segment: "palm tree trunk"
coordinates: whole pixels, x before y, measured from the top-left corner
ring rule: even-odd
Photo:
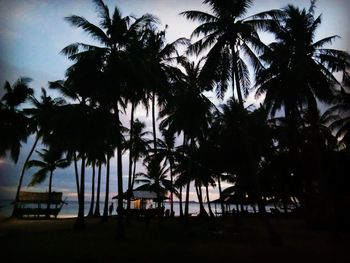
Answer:
[[[222,196],[221,180],[219,175],[218,177],[218,181],[219,195],[221,207],[221,212],[223,217],[225,212],[224,204]]]
[[[50,218],[50,212],[49,212],[51,201],[52,185],[53,170],[50,170],[49,183],[48,199],[47,209],[47,213],[46,217],[49,218]]]
[[[179,209],[180,217],[183,217],[184,216],[183,211],[182,196],[182,186],[180,186],[179,195]]]
[[[133,163],[134,166],[133,168],[132,183],[131,188],[132,190],[134,185],[135,179],[136,169],[137,163],[137,159],[135,155]]]
[[[80,186],[80,190],[79,205],[78,216],[75,223],[74,228],[77,230],[81,229],[85,227],[84,215],[84,211],[85,199],[84,201],[85,190],[84,186],[85,182],[85,153],[82,153],[81,162],[81,171]]]
[[[19,195],[21,188],[26,168],[28,162],[31,157],[34,150],[35,149],[40,137],[39,132],[37,132],[35,141],[23,165],[20,176],[19,181],[17,188],[15,200],[14,206],[12,214],[12,217],[16,217],[17,215],[17,206],[19,199]]]
[[[171,191],[170,196],[170,215],[172,216],[174,215],[173,202],[173,191]],[[172,162],[169,162],[170,168],[170,174],[171,188],[173,188],[173,175],[172,166]]]
[[[188,217],[189,213],[189,194],[190,184],[190,180],[189,178],[186,185],[186,189],[185,204],[185,214],[184,212],[185,217]]]
[[[117,229],[116,238],[118,239],[122,239],[125,237],[123,221],[123,187],[122,166],[122,155],[121,140],[122,132],[121,134],[119,114],[118,103],[116,103],[115,110],[117,121],[116,119],[119,128],[117,132],[118,132],[117,151],[117,168],[118,190],[118,196],[119,194],[117,210],[118,216]]]
[[[188,172],[187,177],[188,175],[186,189],[185,206],[185,217],[188,217],[189,213],[189,194],[191,178],[192,166],[191,168],[192,164],[191,159],[189,162]],[[191,140],[190,145],[192,146],[193,141],[192,137]],[[185,142],[185,135],[184,137],[184,144]]]
[[[133,135],[134,117],[134,104],[132,101],[131,110],[131,114],[130,129],[130,133],[129,158],[129,174],[128,181],[127,200],[127,210],[131,209],[130,208],[131,198],[131,193],[132,187],[131,189],[132,181],[132,153]]]
[[[153,90],[152,99],[152,119],[153,135],[154,152],[154,154],[157,154],[156,136],[156,126],[155,109],[155,93]]]
[[[78,170],[77,159],[76,152],[75,150],[73,155],[74,161],[75,173],[76,183],[77,191],[78,201],[80,197],[80,193],[79,178]]]
[[[106,182],[105,195],[104,210],[102,218],[102,222],[103,220],[104,222],[108,220],[108,214],[109,196],[109,187],[110,169],[110,157],[107,153],[106,176]]]
[[[91,198],[90,208],[89,211],[88,216],[93,216],[94,206],[95,189],[95,162],[93,162],[92,165],[93,172],[92,175],[92,181]]]
[[[231,48],[232,56],[231,78],[232,80],[232,92],[233,92],[232,96],[234,96],[234,84],[236,84],[236,90],[239,104],[243,109],[244,107],[242,94],[240,86],[238,73],[237,66],[238,61],[237,52],[236,52],[234,47]]]
[[[200,182],[197,186],[197,183],[195,186],[196,190],[199,203],[200,207],[199,216],[203,216],[207,217],[208,215],[204,207],[203,202],[203,198],[201,189],[201,185]]]
[[[96,202],[96,203],[94,215],[95,217],[99,217],[100,215],[100,190],[101,178],[101,174],[102,162],[99,162],[98,173],[97,191]]]
[[[215,216],[211,208],[209,194],[208,185],[204,186],[206,187],[206,190],[207,202],[210,216],[213,217]]]

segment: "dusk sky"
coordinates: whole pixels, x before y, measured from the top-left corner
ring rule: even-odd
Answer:
[[[94,4],[88,0],[63,0],[59,1],[47,0],[0,0],[0,87],[0,98],[3,94],[3,84],[7,79],[11,83],[21,76],[31,77],[33,80],[30,85],[35,91],[35,95],[40,96],[40,87],[47,87],[47,82],[64,78],[64,71],[71,63],[67,58],[60,54],[60,50],[69,44],[75,42],[93,43],[87,34],[81,30],[72,27],[62,18],[73,14],[83,16],[91,22],[98,24]],[[196,25],[177,14],[186,10],[200,10],[209,11],[208,7],[201,4],[203,0],[129,0],[125,1],[105,0],[112,12],[116,4],[121,10],[124,16],[132,14],[137,17],[148,12],[155,15],[161,20],[161,30],[168,24],[167,39],[170,42],[180,37],[189,37]],[[350,19],[349,15],[350,5],[350,0],[317,0],[315,15],[322,14],[323,20],[315,40],[328,36],[337,35],[341,37],[333,44],[331,48],[350,51]],[[20,170],[28,151],[28,146],[34,142],[32,137],[23,145],[20,158],[16,165],[9,159],[0,160],[0,198],[13,198]],[[73,169],[69,168],[64,170],[57,170],[54,175],[54,191],[63,191],[65,196],[75,197],[75,185]],[[271,9],[281,8],[290,3],[300,7],[309,8],[310,0],[256,0],[248,15]],[[117,188],[116,183],[116,162],[113,158],[111,168],[111,196],[115,194]],[[127,179],[127,153],[124,157],[123,170],[125,184]],[[141,118],[149,123],[149,118],[145,120],[145,111],[139,108],[136,117]],[[28,184],[30,176],[34,170],[28,170],[25,177],[24,187]],[[89,194],[91,185],[89,169],[86,184],[87,193]],[[262,39],[267,43],[273,39],[266,34],[262,34]],[[40,187],[36,187],[35,190],[47,190],[47,182],[44,182]],[[217,189],[212,190],[213,198],[217,197]],[[246,104],[254,102],[251,95]],[[124,124],[127,125],[128,116],[124,116]],[[210,98],[214,98],[214,94],[208,94]],[[50,92],[54,95],[58,94]]]

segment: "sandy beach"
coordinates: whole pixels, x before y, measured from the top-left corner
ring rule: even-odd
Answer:
[[[74,219],[40,220],[29,220],[7,219],[2,218],[0,232],[1,258],[7,260],[2,262],[106,262],[110,261],[119,262],[126,260],[130,262],[216,262],[220,261],[245,262],[259,262],[262,258],[266,262],[294,262],[303,260],[303,262],[350,262],[350,254],[348,250],[350,246],[350,238],[348,234],[344,234],[340,239],[335,239],[328,231],[312,230],[307,229],[303,222],[295,219],[273,219],[272,222],[276,229],[283,239],[283,245],[273,245],[259,222],[253,218],[244,219],[240,224],[234,224],[232,218],[203,220],[198,218],[190,218],[186,227],[180,218],[164,218],[160,225],[158,219],[153,219],[147,222],[143,219],[134,219],[127,228],[127,240],[115,240],[116,218],[110,218],[107,223],[101,223],[100,219],[93,218],[86,221],[87,225],[86,229],[78,232],[73,230]]]

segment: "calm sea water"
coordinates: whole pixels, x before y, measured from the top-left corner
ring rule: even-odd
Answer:
[[[58,216],[58,218],[63,218],[76,217],[78,212],[78,202],[76,201],[66,201],[68,205],[63,205],[63,206]],[[4,217],[7,217],[11,215],[13,207],[13,203],[12,205],[13,200],[0,200],[0,215]],[[200,204],[191,202],[189,205],[189,213],[193,215],[196,215],[199,211],[199,205]],[[174,203],[174,208],[175,216],[179,216],[179,203]],[[89,211],[90,207],[90,202],[86,202],[85,205],[85,215],[87,215]],[[100,202],[100,212],[102,215],[104,207],[104,202]],[[169,209],[170,211],[170,203],[166,202],[164,205],[165,209]],[[212,207],[213,212],[215,212],[215,208],[213,204]],[[217,207],[217,211],[220,212],[220,209],[218,204]],[[116,214],[115,208],[112,214]],[[116,207],[116,203],[114,201],[114,208]],[[183,208],[184,210],[184,206],[183,204]],[[207,205],[205,208],[207,209]]]

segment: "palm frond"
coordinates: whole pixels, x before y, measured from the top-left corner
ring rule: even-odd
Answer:
[[[44,162],[39,160],[32,160],[28,161],[28,162],[26,166],[26,170],[27,169],[34,167],[39,167],[43,168],[47,166],[48,165]]]
[[[218,20],[216,17],[210,14],[201,11],[197,11],[193,10],[191,11],[185,11],[180,13],[179,15],[181,15],[185,17],[190,20],[194,21],[203,22],[213,22]]]
[[[99,18],[101,18],[100,25],[103,28],[107,30],[108,29],[111,27],[111,20],[108,7],[102,0],[93,0],[93,1],[95,4],[97,13],[98,13]]]
[[[237,64],[237,71],[241,90],[242,90],[244,97],[245,98],[248,94],[251,87],[250,86],[250,76],[249,71],[247,66],[241,58],[239,58]]]
[[[201,35],[206,36],[218,30],[218,24],[215,22],[206,22],[208,23],[204,23],[195,28],[191,34],[191,39],[194,38],[201,36]]]
[[[315,50],[316,49],[323,47],[324,45],[331,44],[336,40],[334,39],[341,38],[337,35],[332,35],[334,36],[327,37],[320,40],[312,44],[312,46]]]
[[[79,16],[73,15],[72,16],[66,17],[65,16],[65,20],[69,22],[71,25],[82,28],[85,31],[89,34],[95,39],[108,46],[110,43],[108,36],[104,33],[102,29],[91,23],[84,18]]]
[[[29,186],[34,186],[43,182],[46,178],[48,173],[49,173],[49,169],[46,167],[44,167],[32,175],[32,179],[29,184]]]

